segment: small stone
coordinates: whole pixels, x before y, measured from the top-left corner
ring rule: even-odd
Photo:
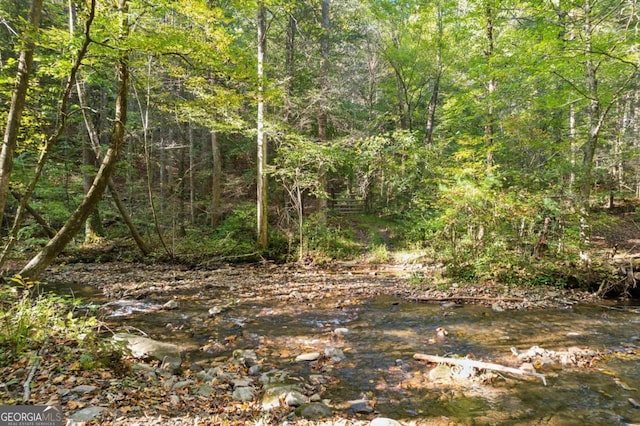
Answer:
[[[288,373],[282,370],[270,370],[270,371],[263,373],[260,377],[259,381],[265,386],[274,384],[283,383],[287,381],[288,377]]]
[[[397,421],[389,418],[379,417],[380,418],[373,419],[370,424],[370,426],[403,426]]]
[[[208,381],[206,382],[213,380],[214,377],[206,371],[198,371],[200,372],[196,373],[196,378],[200,379],[202,381]]]
[[[262,400],[262,408],[265,410],[269,410],[281,406],[283,400],[286,404],[289,397],[289,402],[295,403],[302,398],[302,403],[306,402],[304,395],[300,394],[300,389],[298,385],[281,385],[275,387],[269,388],[265,390]]]
[[[448,381],[451,377],[451,370],[448,366],[444,365],[438,365],[430,370],[428,376],[431,381],[437,382]]]
[[[369,414],[373,412],[374,410],[369,404],[366,400],[359,400],[349,401],[350,406],[350,410],[357,414]]]
[[[339,349],[334,347],[326,347],[324,351],[325,355],[329,358],[334,362],[340,362],[346,360],[346,357],[342,350]]]
[[[314,361],[319,359],[321,355],[319,352],[309,352],[311,353],[307,353],[299,355],[295,358],[296,363],[297,362]]]
[[[178,304],[177,301],[172,299],[173,300],[170,300],[164,304],[163,304],[161,308],[165,310],[174,310],[178,308]]]
[[[232,382],[234,388],[243,387],[247,387],[251,385],[253,381],[252,379],[248,378],[237,378],[239,379],[234,379]]]
[[[179,381],[174,384],[171,389],[174,391],[177,390],[183,389],[195,383],[193,380],[185,380],[183,381]]]
[[[224,306],[214,306],[208,310],[208,313],[209,317],[214,317],[226,311],[228,308]]]
[[[292,407],[296,407],[301,405],[307,402],[307,397],[300,392],[295,390],[292,390],[285,395],[284,401],[287,406]]]
[[[93,392],[98,389],[97,388],[96,386],[84,385],[80,385],[71,389],[71,393],[84,394]]]
[[[214,391],[213,387],[208,384],[202,384],[197,388],[196,393],[196,394],[201,396],[208,397],[212,395]]]
[[[94,406],[90,406],[82,409],[78,411],[69,417],[69,419],[75,422],[87,422],[92,420],[102,413],[107,408]]]
[[[304,418],[310,420],[317,420],[326,417],[332,416],[333,412],[331,408],[326,405],[322,403],[316,402],[311,403],[302,405],[295,410],[296,415]]]
[[[232,395],[233,399],[236,400],[244,402],[250,401],[254,398],[255,394],[255,388],[248,386],[246,387],[239,387],[235,389]]]
[[[248,370],[248,374],[251,376],[257,376],[262,370],[262,366],[258,364],[254,364],[256,365],[252,365]]]
[[[333,334],[336,336],[342,337],[348,334],[349,334],[349,330],[347,328],[341,327],[333,330]]]

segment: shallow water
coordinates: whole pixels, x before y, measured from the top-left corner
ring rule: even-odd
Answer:
[[[130,301],[132,306],[150,308],[149,312],[131,309],[114,304],[106,319],[115,326],[133,326],[157,339],[179,344],[186,349],[187,364],[211,366],[237,349],[253,349],[265,360],[266,368],[281,368],[304,377],[319,372],[307,363],[294,363],[295,356],[303,352],[322,351],[328,346],[340,348],[346,355],[346,361],[324,365],[320,372],[333,379],[322,396],[336,403],[365,397],[375,402],[376,411],[384,416],[406,421],[445,416],[457,424],[510,424],[593,425],[640,423],[640,411],[628,403],[629,397],[640,402],[640,369],[638,356],[640,344],[640,307],[632,305],[575,306],[567,309],[556,309],[495,312],[489,308],[476,306],[446,307],[436,304],[415,303],[386,296],[343,307],[335,300],[315,305],[267,302],[239,304],[211,319],[207,312],[209,308],[220,304],[223,294],[219,294],[210,300],[177,300],[181,308],[171,311],[154,311],[159,305]],[[607,354],[592,367],[584,368],[555,365],[538,370],[547,376],[547,387],[537,379],[504,375],[488,385],[483,384],[434,386],[428,383],[427,373],[431,366],[413,359],[415,353],[438,355],[472,355],[475,359],[507,365],[518,366],[510,348],[525,351],[535,345],[550,350],[560,351],[575,346],[597,350]],[[105,303],[93,288],[73,285],[73,293],[94,302]],[[438,327],[444,327],[449,333],[445,340],[434,339]],[[331,332],[337,328],[346,328],[349,334],[338,338]],[[62,291],[69,286],[58,285],[56,291]]]

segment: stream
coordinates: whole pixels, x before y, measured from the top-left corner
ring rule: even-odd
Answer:
[[[177,295],[178,309],[156,310],[161,304],[135,300],[108,303],[105,318],[112,328],[139,329],[154,339],[180,345],[185,354],[184,368],[211,367],[232,355],[235,349],[253,349],[269,368],[278,368],[304,378],[320,372],[332,379],[321,397],[337,402],[364,398],[375,402],[375,410],[382,416],[407,421],[443,416],[459,424],[532,424],[569,425],[640,424],[640,409],[630,402],[640,401],[640,369],[637,362],[640,349],[640,307],[639,303],[623,305],[604,302],[599,305],[576,305],[566,309],[500,310],[474,305],[420,303],[385,295],[365,299],[353,305],[329,298],[313,303],[246,299],[236,302],[225,288],[213,288],[206,299],[193,294]],[[584,366],[553,364],[539,366],[538,372],[546,375],[547,385],[535,378],[499,374],[491,382],[451,383],[436,385],[430,382],[428,374],[433,365],[412,359],[415,353],[463,357],[472,353],[474,359],[515,367],[520,366],[512,351],[523,352],[534,346],[557,352],[572,347],[588,348],[599,353],[592,365]],[[71,292],[85,303],[104,305],[108,300],[93,286],[55,284],[55,292]],[[343,361],[322,365],[294,361],[297,355],[315,351],[322,352],[327,348],[337,348],[346,355]],[[438,327],[447,331],[447,336],[436,336]]]

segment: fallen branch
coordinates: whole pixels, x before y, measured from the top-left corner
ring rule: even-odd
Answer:
[[[479,369],[497,371],[517,375],[526,375],[540,378],[546,387],[546,377],[542,374],[505,366],[499,364],[483,362],[464,358],[451,358],[418,353],[413,355],[413,359],[434,363],[455,365],[459,365],[465,367],[471,367]]]
[[[475,301],[498,302],[502,301],[507,302],[524,302],[524,298],[510,297],[497,297],[475,296],[449,296],[445,297],[416,297],[412,299],[419,302],[439,302],[461,300]]]
[[[46,338],[42,346],[36,355],[33,363],[30,369],[27,377],[23,385],[23,404],[29,402],[31,389],[30,386],[32,381],[40,365],[42,357],[46,350],[49,340],[50,339]]]

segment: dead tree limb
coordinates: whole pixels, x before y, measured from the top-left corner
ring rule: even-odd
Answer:
[[[546,387],[546,379],[544,375],[540,373],[532,372],[505,366],[499,364],[483,362],[465,358],[452,358],[425,354],[417,353],[413,355],[414,359],[433,363],[444,364],[457,365],[465,367],[470,367],[483,370],[488,370],[497,371],[505,373],[523,376],[531,376],[540,378]]]

